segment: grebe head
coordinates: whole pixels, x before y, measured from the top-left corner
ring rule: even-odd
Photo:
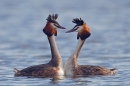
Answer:
[[[77,39],[81,38],[79,39],[84,40],[90,36],[91,34],[89,29],[85,22],[80,18],[81,19],[76,18],[75,19],[74,18],[72,22],[76,24],[73,29],[70,30],[65,33],[76,32],[74,31],[78,32],[77,37]]]
[[[47,23],[43,30],[44,33],[48,36],[52,36],[54,34],[56,37],[57,35],[57,30],[55,29],[59,28],[64,29],[67,29],[63,27],[55,20],[58,18],[58,14],[54,14],[56,15],[53,14],[51,15],[49,15],[46,20],[47,20]]]

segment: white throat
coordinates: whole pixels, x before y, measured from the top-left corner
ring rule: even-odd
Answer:
[[[51,62],[53,62],[57,64],[59,64],[58,67],[60,69],[56,70],[58,71],[58,75],[63,75],[64,73],[62,67],[63,69],[62,64],[62,59],[59,52],[57,47],[56,44],[54,36],[53,35],[49,37],[48,38],[50,45],[52,57]]]
[[[50,45],[52,56],[52,57],[56,57],[54,56],[61,58],[60,54],[57,47],[54,36],[53,35],[49,37],[48,38]]]
[[[73,75],[73,67],[74,69],[77,65],[77,59],[83,44],[85,40],[83,40],[79,39],[79,40],[76,47],[71,55],[66,62],[64,68],[65,75]]]

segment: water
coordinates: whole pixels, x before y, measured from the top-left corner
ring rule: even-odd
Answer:
[[[53,85],[57,86],[68,85],[99,86],[129,86],[130,84],[129,79],[130,81],[130,47],[129,42],[130,36],[130,10],[129,12],[130,6],[130,0],[111,0],[107,1],[103,0],[98,0],[96,3],[94,0],[78,1],[68,0],[64,1],[54,0],[56,1],[48,0],[7,0],[1,0],[0,5],[0,67],[0,84],[3,85]],[[64,79],[59,80],[51,78],[36,78],[18,77],[14,77],[13,67],[14,68],[22,69],[29,66],[43,63],[47,63],[51,58],[49,46],[48,41],[45,34],[42,32],[42,28],[46,25],[46,18],[48,15],[48,14],[57,13],[59,14],[58,20],[61,25],[66,27],[67,30],[58,30],[58,35],[56,39],[59,51],[63,59],[63,64],[71,53],[76,45],[77,41],[76,37],[76,33],[67,34],[64,32],[74,27],[74,24],[71,22],[73,18],[80,17],[86,22],[90,29],[92,34],[86,41],[81,51],[78,61],[79,64],[83,64],[98,65],[103,66],[109,68],[118,68],[116,75],[112,76],[102,76],[80,77],[75,78],[67,77],[62,78]]]

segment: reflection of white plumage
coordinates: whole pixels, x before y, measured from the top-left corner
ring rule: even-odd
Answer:
[[[21,70],[16,70],[18,69],[14,68],[15,76],[29,76],[40,77],[44,77],[58,75],[64,75],[64,73],[62,67],[62,59],[57,48],[56,43],[54,38],[54,34],[55,36],[57,35],[57,31],[56,29],[58,28],[65,29],[64,27],[60,26],[58,22],[55,20],[59,17],[58,16],[57,14],[53,15],[55,14],[51,15],[49,15],[47,19],[47,23],[43,30],[44,33],[46,34],[49,41],[51,50],[52,58],[50,62],[46,64],[42,64],[29,67],[26,68]]]
[[[76,18],[75,20],[74,18],[72,22],[77,24],[76,25],[73,29],[72,29],[68,31],[67,32],[67,33],[76,31],[78,32],[77,39],[79,39],[78,43],[75,49],[71,55],[66,62],[64,67],[64,71],[65,75],[111,75],[115,74],[115,69],[108,69],[103,67],[90,65],[78,65],[77,63],[77,59],[80,52],[81,48],[83,45],[86,39],[91,35],[90,32],[89,28],[88,27],[80,17],[80,19]]]

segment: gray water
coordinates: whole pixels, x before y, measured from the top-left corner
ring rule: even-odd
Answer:
[[[130,86],[130,43],[129,45],[130,39],[130,0],[97,0],[99,1],[91,0],[63,0],[65,1],[57,0],[0,0],[0,85],[53,85],[57,86],[68,85],[73,86],[71,85],[96,86]],[[73,78],[69,77],[65,77],[59,80],[51,78],[36,78],[18,77],[14,77],[13,68],[23,69],[29,66],[46,63],[51,59],[51,55],[48,41],[45,34],[42,31],[42,29],[45,25],[48,14],[52,14],[54,13],[58,13],[59,17],[57,21],[63,26],[67,28],[66,30],[62,30],[58,29],[58,37],[57,35],[56,40],[58,47],[59,51],[63,59],[63,64],[74,49],[76,45],[77,41],[76,37],[78,33],[65,33],[67,30],[72,29],[75,24],[71,22],[73,18],[82,18],[87,24],[91,31],[91,35],[86,41],[80,53],[78,60],[78,64],[86,65],[86,64],[103,66],[109,68],[117,68],[117,73],[113,76],[99,76],[81,77]]]

